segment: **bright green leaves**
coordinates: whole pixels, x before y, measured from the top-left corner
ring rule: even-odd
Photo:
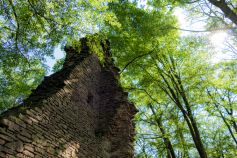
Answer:
[[[53,72],[56,72],[62,69],[63,65],[65,59],[63,58],[58,60],[57,60],[52,69]]]
[[[223,62],[218,63],[214,65],[213,69],[215,69],[216,70],[214,74],[213,75],[213,79],[211,83],[220,88],[223,88],[231,90],[231,91],[236,93],[237,92],[236,89],[237,86],[235,82],[237,78],[236,72],[237,68],[236,66],[236,62],[234,59],[233,61]],[[223,84],[224,83],[226,84]]]
[[[105,22],[109,23],[110,25],[114,27],[121,28],[121,24],[119,23],[117,18],[115,14],[112,12],[106,12],[102,15],[106,18],[105,19],[104,18]]]
[[[45,55],[50,55],[52,52],[52,48],[66,37],[67,38],[74,38],[79,39],[82,35],[81,34],[93,33],[98,31],[98,26],[103,24],[104,21],[107,21],[113,25],[119,26],[119,23],[116,22],[116,18],[112,12],[107,11],[108,7],[108,3],[115,2],[110,0],[108,1],[105,0],[97,1],[92,0],[88,1],[77,1],[77,0],[68,2],[64,0],[56,1],[50,1],[46,0],[40,1],[30,0],[26,0],[19,2],[17,1],[7,0],[0,4],[1,10],[0,15],[2,16],[1,21],[1,36],[4,36],[6,40],[2,39],[0,43],[2,47],[6,50],[10,50],[14,52],[19,53],[20,52],[26,56],[28,55],[29,51],[38,57],[42,57]]]
[[[142,9],[138,9],[135,4],[127,3],[125,2],[121,4],[111,4],[110,7],[112,11],[117,15],[118,21],[121,24],[121,28],[118,29],[111,27],[104,31],[110,31],[109,35],[109,39],[111,39],[113,49],[113,53],[117,59],[118,62],[121,66],[121,68],[126,65],[129,60],[133,60],[134,57],[145,54],[153,50],[159,44],[158,41],[170,31],[168,26],[175,22],[174,18],[168,14],[167,15],[161,12],[154,11],[148,12]],[[145,55],[138,60],[145,60]]]
[[[37,85],[41,82],[43,74],[44,76],[45,74],[45,69],[41,64],[39,60],[31,59],[26,62],[25,60],[18,62],[18,66],[16,67],[10,67],[7,65],[2,65],[1,63],[0,76],[1,76],[0,81],[1,85],[0,92],[1,97],[0,102],[0,110],[6,109],[12,107],[12,106],[16,106],[21,103],[22,103],[23,98],[24,99],[31,93],[31,89],[36,88]]]

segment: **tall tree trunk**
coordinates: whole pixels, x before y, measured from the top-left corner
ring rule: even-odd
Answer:
[[[237,141],[233,132],[230,125],[229,124],[225,117],[219,109],[219,107],[216,103],[215,106],[223,121],[227,127],[229,131],[231,136],[237,146]]]
[[[199,131],[195,120],[192,114],[191,106],[190,105],[186,96],[184,88],[180,77],[176,72],[176,68],[174,60],[172,56],[169,57],[171,64],[170,62],[170,67],[168,71],[170,73],[166,73],[156,65],[159,74],[162,78],[164,83],[167,86],[160,85],[161,89],[165,92],[176,105],[181,111],[185,120],[187,123],[192,137],[195,145],[201,158],[207,158],[207,154],[201,139]],[[158,58],[159,62],[162,63],[164,62],[162,60]]]
[[[176,105],[178,106],[182,113],[186,122],[187,122],[189,129],[196,147],[201,158],[207,158],[207,154],[202,142],[200,135],[200,133],[197,126],[196,122],[193,116],[191,108],[185,93],[181,80],[177,75],[176,77],[177,83],[174,78],[171,79],[176,88],[176,92],[177,90],[180,95],[180,96],[175,95],[174,91],[172,89],[172,94],[174,97],[176,101]],[[184,109],[184,108],[180,99],[178,99],[181,97],[182,99],[186,109]],[[172,75],[171,77],[173,77]]]
[[[182,82],[179,76],[175,74],[170,74],[170,76],[169,76],[174,86],[174,88],[177,92],[176,94],[172,88],[169,88],[171,91],[173,98],[174,96],[176,105],[178,106],[182,113],[186,122],[187,122],[189,129],[196,147],[201,158],[207,158],[207,154],[201,139],[200,133],[195,119],[192,113],[191,107],[187,98],[186,95]],[[180,99],[181,97],[182,101]],[[183,102],[184,106],[182,104]],[[174,68],[175,70],[175,67]]]
[[[223,113],[220,108],[219,105],[218,101],[217,103],[216,101],[208,89],[207,92],[208,95],[214,103],[214,105],[217,111],[220,115],[229,132],[236,145],[237,145],[237,139],[236,139],[231,127],[231,126],[226,118],[223,114]],[[232,113],[228,113],[230,112],[226,109],[227,114],[231,116],[231,122],[235,130],[236,130],[234,126],[237,124],[233,124],[236,122],[232,122],[234,118],[233,119]]]
[[[235,120],[234,119],[230,122],[232,122],[234,128],[236,133],[237,133],[237,124]]]
[[[185,111],[181,112],[183,113],[185,121],[186,121],[189,128],[189,130],[191,134],[196,147],[201,158],[207,158],[207,155],[201,139],[199,131],[196,125],[196,121],[194,119],[190,118],[190,117]]]
[[[180,151],[180,156],[177,157],[183,158],[181,157],[189,158],[190,157],[188,151],[187,144],[186,146],[185,139],[183,133],[183,129],[179,127],[179,120],[177,119],[175,119],[173,120],[176,126],[177,132],[180,139],[180,141],[182,145],[183,148],[181,152]],[[177,118],[179,116],[175,117],[177,116],[172,116]]]
[[[185,109],[183,107],[179,99],[175,96],[174,96],[175,94],[172,90],[173,95],[175,99],[175,103],[179,109],[180,109],[187,124],[188,124],[189,130],[193,139],[195,145],[201,158],[207,158],[207,155],[201,139],[199,131],[197,127],[196,122],[191,113],[187,113]]]
[[[155,120],[162,134],[162,137],[164,142],[167,149],[167,157],[170,158],[176,158],[176,156],[172,145],[170,140],[168,140],[170,139],[166,137],[166,133],[164,129],[163,125],[160,118],[158,117],[157,116],[156,111],[155,113],[154,107],[150,104],[149,103],[149,108],[151,109],[153,116],[154,114]]]
[[[175,75],[175,77],[178,83],[175,82],[176,86],[180,88],[178,89],[184,103],[187,111],[186,110],[185,118],[188,123],[190,119],[190,124],[188,124],[191,131],[192,129],[194,133],[193,138],[196,143],[197,144],[195,144],[199,153],[201,158],[207,158],[207,154],[201,139],[200,133],[198,128],[197,125],[196,121],[192,113],[191,107],[187,97],[181,80],[179,76],[177,75]]]

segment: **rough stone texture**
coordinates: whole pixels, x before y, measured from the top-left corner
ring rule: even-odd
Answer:
[[[86,37],[81,40],[81,50],[70,47],[64,48],[67,53],[65,62],[62,70],[46,78],[38,88],[32,92],[31,96],[20,106],[9,110],[0,116],[0,157],[7,158],[19,157],[20,158],[64,158],[73,158],[77,157],[84,158],[129,158],[133,157],[133,148],[134,126],[132,120],[136,111],[135,106],[127,101],[127,93],[124,93],[118,81],[118,69],[113,65],[109,50],[109,43],[101,43],[101,47],[106,57],[105,64],[100,64],[97,56],[90,51],[87,45]]]

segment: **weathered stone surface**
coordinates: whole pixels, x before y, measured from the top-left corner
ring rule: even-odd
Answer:
[[[26,156],[33,157],[34,157],[34,154],[31,152],[27,150],[24,150],[23,152]]]
[[[3,152],[0,152],[0,156],[1,158],[5,158],[6,156],[7,155]]]
[[[5,144],[5,140],[1,139],[0,140],[0,145],[1,145]]]
[[[118,80],[118,70],[113,64],[110,56],[109,43],[100,43],[105,56],[105,63],[101,64],[97,56],[90,51],[85,38],[81,40],[81,51],[77,48],[68,47],[64,49],[67,53],[66,59],[62,70],[50,76],[45,78],[41,85],[39,85],[37,89],[33,91],[31,95],[21,106],[11,109],[0,115],[0,157],[39,158],[96,158],[133,158],[133,148],[134,126],[132,120],[136,111],[134,105],[128,102],[127,95],[120,86]]]
[[[7,135],[1,134],[0,133],[0,138],[6,141],[11,141],[9,142],[13,141],[13,139]]]

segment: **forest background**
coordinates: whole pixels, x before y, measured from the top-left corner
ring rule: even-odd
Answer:
[[[226,157],[232,158],[237,156],[237,87],[236,83],[237,60],[236,36],[237,30],[237,0],[231,0],[91,0],[40,0],[0,0],[0,108],[2,112],[12,107],[17,106],[42,82],[44,76],[60,70],[64,61],[63,51],[59,51],[59,47],[63,48],[66,45],[76,45],[81,37],[92,35],[99,40],[110,39],[112,53],[116,64],[120,69],[121,83],[125,91],[129,91],[129,97],[136,105],[139,111],[136,117],[136,130],[135,153],[137,158],[167,157],[171,158],[206,157],[217,158]],[[59,59],[54,62],[54,56]]]

